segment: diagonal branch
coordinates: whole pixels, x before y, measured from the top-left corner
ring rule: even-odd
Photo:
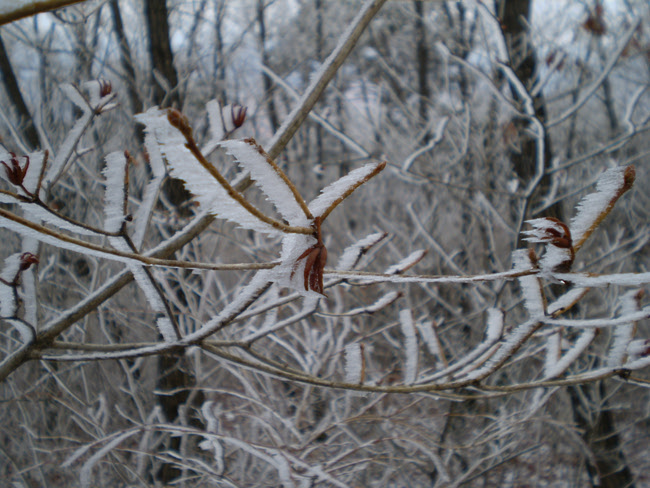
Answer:
[[[61,8],[78,3],[84,2],[86,0],[35,0],[27,1],[23,0],[20,4],[4,13],[0,14],[0,25],[6,24],[17,20],[45,12]]]
[[[289,115],[276,134],[271,142],[268,154],[272,159],[276,159],[304,121],[326,87],[355,46],[358,40],[372,19],[387,0],[368,0],[346,30],[341,36],[340,41],[334,50],[324,62],[322,68],[309,86],[298,104]]]

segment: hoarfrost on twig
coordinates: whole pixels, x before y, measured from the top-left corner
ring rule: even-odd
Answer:
[[[418,357],[418,348],[416,332],[411,309],[405,309],[400,311],[399,316],[402,333],[404,336],[405,356],[404,379],[404,384],[413,384],[415,381],[417,373]]]
[[[345,383],[356,384],[361,383],[362,365],[362,351],[359,343],[350,343],[345,348]]]

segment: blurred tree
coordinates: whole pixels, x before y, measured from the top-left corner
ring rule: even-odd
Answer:
[[[629,289],[647,285],[647,169],[642,157],[648,151],[647,32],[634,29],[633,18],[650,19],[650,6],[630,0],[628,12],[608,5],[570,3],[560,12],[551,7],[531,11],[532,2],[385,2],[353,2],[182,0],[139,2],[112,0],[86,3],[2,27],[15,78],[43,145],[51,151],[44,178],[54,198],[35,203],[16,184],[25,170],[25,185],[32,189],[40,160],[4,152],[17,135],[2,124],[0,216],[6,263],[0,274],[1,327],[0,342],[0,477],[18,486],[144,485],[205,486],[560,486],[644,484],[647,480],[647,367],[648,307],[640,302],[632,313],[623,300]],[[247,121],[230,138],[256,137],[283,168],[308,203],[340,175],[346,178],[325,192],[343,191],[380,156],[389,162],[382,172],[353,192],[323,223],[305,216],[305,234],[268,236],[251,228],[245,210],[228,221],[201,213],[206,205],[218,213],[233,210],[226,198],[177,199],[160,190],[170,167],[192,183],[197,194],[220,188],[212,175],[217,171],[246,197],[281,229],[294,218],[281,212],[296,202],[257,148],[241,164],[258,171],[254,187],[229,155],[215,146],[221,116],[213,97],[248,106]],[[576,285],[555,289],[564,302],[554,303],[544,259],[512,272],[512,256],[526,219],[560,202],[568,212],[610,164],[613,155],[621,168],[637,163],[637,189],[625,194],[574,261]],[[133,130],[133,114],[155,104],[178,107],[191,122],[193,137],[177,143],[164,118],[145,148]],[[313,287],[321,270],[323,246],[330,252],[324,276],[327,298],[278,285],[277,261],[284,260],[284,273]],[[96,102],[104,85],[58,86],[87,75],[111,81],[106,110]],[[545,145],[543,184],[533,195],[525,190],[536,174],[539,143]],[[115,179],[123,150],[130,147],[128,196],[121,194],[125,177]],[[17,120],[15,100],[2,91],[2,120]],[[37,266],[19,260],[36,251],[33,236],[43,238]],[[286,258],[290,242],[304,242],[303,259]],[[120,232],[105,233],[108,215],[122,216]],[[23,239],[12,217],[29,219],[31,233]],[[628,340],[626,353],[615,362],[612,344]],[[537,120],[544,124],[543,138],[530,135]],[[350,271],[339,271],[350,261],[355,251],[359,261]]]
[[[2,75],[4,86],[8,96],[12,101],[18,116],[17,128],[23,139],[23,142],[27,145],[29,149],[34,150],[40,146],[40,141],[33,120],[32,116],[25,102],[20,88],[8,55],[2,38],[0,35],[0,72]]]

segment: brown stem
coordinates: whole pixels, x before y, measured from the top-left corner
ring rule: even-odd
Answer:
[[[284,172],[274,161],[266,151],[258,144],[254,138],[248,138],[243,141],[254,146],[260,155],[264,156],[267,162],[287,185],[290,189],[297,203],[299,204],[305,215],[310,220],[314,218],[309,209],[303,197],[293,183]]]
[[[290,226],[267,216],[249,202],[245,198],[242,194],[233,188],[230,184],[211,163],[207,160],[198,147],[193,137],[191,128],[185,117],[175,110],[168,110],[168,121],[181,132],[186,140],[186,146],[198,161],[217,181],[221,185],[231,198],[238,202],[241,206],[258,219],[274,228],[286,233],[307,234],[313,234],[313,229],[309,227],[300,227]]]
[[[360,186],[382,171],[385,167],[387,163],[383,161],[369,174],[364,178],[353,185],[327,208],[320,216],[320,220],[324,221],[331,212],[344,200]]]
[[[628,165],[624,171],[624,178],[623,183],[602,213],[597,217],[581,238],[573,247],[574,253],[580,249],[584,243],[607,216],[610,213],[618,199],[629,190],[631,189],[634,183],[636,175],[635,168],[633,165]]]

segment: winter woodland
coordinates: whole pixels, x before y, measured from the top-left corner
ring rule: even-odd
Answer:
[[[650,281],[648,241],[648,132],[650,128],[650,7],[645,1],[601,2],[367,0],[363,2],[308,0],[91,0],[0,3],[0,232],[3,242],[0,281],[0,485],[13,487],[168,486],[176,487],[647,486],[650,482],[650,307],[644,291]]]

